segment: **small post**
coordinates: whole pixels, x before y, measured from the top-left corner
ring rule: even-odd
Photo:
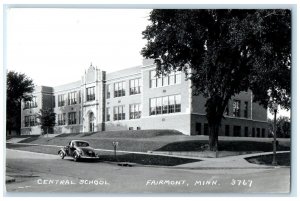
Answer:
[[[118,142],[117,141],[113,141],[114,151],[115,162],[116,160],[117,162],[117,150]]]

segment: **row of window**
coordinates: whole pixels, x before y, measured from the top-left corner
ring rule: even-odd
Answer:
[[[37,101],[36,97],[32,97],[32,100],[30,101],[25,101],[24,108],[24,109],[35,108],[37,107]]]
[[[130,87],[129,91],[129,95],[131,95],[140,94],[141,92],[142,82],[141,78],[136,78],[138,79],[133,79],[129,81]],[[121,97],[126,95],[126,83],[125,81],[121,81],[113,84],[114,88],[114,97]],[[106,93],[106,95],[107,99],[111,98],[111,88],[109,83],[107,86]]]
[[[170,74],[158,77],[156,75],[156,71],[152,70],[154,71],[150,71],[150,87],[152,88],[171,85],[177,84],[181,84],[181,72],[171,72]],[[68,105],[72,105],[81,103],[81,92],[74,91],[67,94],[62,94],[58,95],[58,107],[60,107]],[[129,95],[141,94],[142,85],[142,81],[140,77],[135,79],[129,80],[130,87],[129,91]],[[120,82],[114,83],[114,97],[121,97],[126,95],[126,84],[125,80]],[[86,88],[86,101],[91,101],[95,100],[95,87]],[[36,98],[35,96],[31,101],[26,101],[24,109],[32,108],[37,107]],[[107,84],[106,95],[107,99],[111,98],[111,85]],[[78,93],[78,98],[77,96]]]
[[[243,107],[244,105],[242,112],[243,110],[243,114],[241,116],[241,101],[239,100],[233,100],[232,106],[233,112],[232,111],[232,116],[237,117],[241,117],[248,118],[248,107],[249,109],[248,105],[248,101],[245,101]],[[227,106],[225,110],[225,113],[228,117],[229,115],[229,107]]]
[[[172,95],[168,96],[160,97],[150,99],[150,115],[155,115],[173,113],[181,112],[181,95]],[[137,119],[141,118],[141,112],[142,108],[140,103],[136,104],[130,104],[129,107],[129,119]],[[121,106],[117,106],[113,107],[113,119],[114,121],[119,120],[125,120],[125,105],[119,105]],[[108,106],[106,109],[106,121],[110,121],[110,109]]]
[[[150,99],[150,115],[156,115],[172,113],[181,112],[181,95],[173,95],[169,96],[165,96],[161,97],[153,98]]]
[[[37,124],[36,116],[35,115],[31,115],[29,116],[25,116],[25,127],[27,127],[36,126]]]
[[[72,105],[76,104],[81,103],[81,93],[80,91],[76,92],[78,91],[72,91],[74,92],[70,92],[66,95],[67,94],[62,94],[58,95],[58,107],[60,107],[68,105]],[[78,98],[77,96],[78,93]]]
[[[141,104],[137,103],[139,104],[130,104],[129,107],[129,119],[137,119],[141,118]],[[114,121],[119,120],[125,120],[125,105],[119,105],[121,106],[117,106],[113,107],[113,119]],[[110,109],[108,106],[106,109],[106,121],[110,121]]]
[[[157,75],[155,70],[151,70],[153,71],[150,71],[150,88],[154,88],[159,87],[172,85],[176,84],[180,84],[181,82],[181,72],[179,71],[174,71],[169,74],[165,75],[161,75],[159,76]]]
[[[25,116],[25,127],[29,127],[36,126],[37,124],[36,116],[35,115],[31,115],[29,116]],[[57,115],[57,125],[66,125],[67,120],[66,117],[66,113],[62,113]],[[72,125],[77,123],[76,112],[69,112],[68,115],[68,125]],[[81,114],[79,110],[79,118]],[[80,124],[80,117],[78,123]]]
[[[250,135],[248,127],[244,127],[244,137],[267,137],[265,132],[265,128],[252,128],[252,134]],[[241,126],[233,126],[233,136],[238,137],[243,135],[240,134],[242,134],[241,130]],[[197,135],[202,135],[202,125],[201,123],[196,123],[196,131]],[[203,134],[205,135],[209,135],[209,131],[208,124],[206,123],[204,123],[204,127],[203,129],[204,133]],[[230,125],[225,125],[225,131],[224,135],[226,136],[230,136]]]
[[[68,125],[72,125],[77,124],[76,112],[69,112],[68,115]],[[60,113],[62,114],[58,114],[57,117],[57,124],[60,125],[66,125],[66,113]],[[79,110],[79,119],[78,124],[81,124],[81,122],[80,119],[81,121],[80,115],[81,117],[81,113]]]

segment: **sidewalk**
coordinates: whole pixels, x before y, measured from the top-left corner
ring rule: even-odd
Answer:
[[[246,158],[265,155],[273,154],[273,152],[266,152],[262,153],[259,153],[243,155],[232,156],[228,157],[218,158],[198,158],[202,161],[184,164],[176,166],[176,167],[187,168],[197,169],[197,168],[201,169],[202,168],[212,169],[216,168],[221,169],[242,169],[263,168],[274,168],[273,166],[261,165],[250,163],[246,160],[244,159]],[[290,151],[279,151],[276,153],[287,153]]]

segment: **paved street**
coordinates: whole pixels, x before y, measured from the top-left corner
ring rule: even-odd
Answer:
[[[16,182],[6,183],[7,192],[73,192],[126,193],[174,193],[229,192],[253,193],[266,192],[281,192],[285,193],[289,192],[290,168],[271,168],[232,169],[197,169],[193,170],[182,167],[167,168],[163,167],[123,167],[112,164],[101,162],[75,162],[68,158],[61,160],[59,156],[6,149],[7,158],[6,169],[7,175],[15,178]]]

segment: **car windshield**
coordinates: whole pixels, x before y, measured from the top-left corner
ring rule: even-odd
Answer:
[[[87,147],[90,145],[86,142],[75,142],[76,146],[79,147]]]

